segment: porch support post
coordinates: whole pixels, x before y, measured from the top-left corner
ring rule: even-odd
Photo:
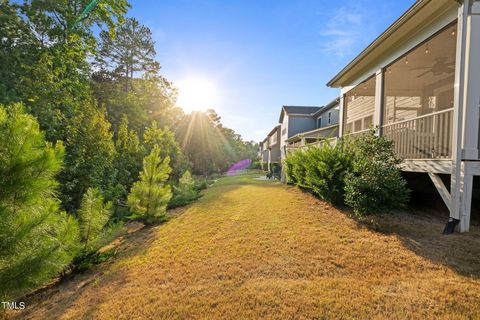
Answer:
[[[271,163],[271,148],[269,148],[268,151],[268,166],[267,168],[269,172],[271,169],[270,167]]]
[[[472,196],[473,186],[473,175],[471,174],[470,165],[468,161],[464,161],[462,164],[462,169],[461,190],[460,222],[460,231],[465,232],[469,231],[471,211]]]
[[[463,18],[466,19],[465,51],[464,87],[463,93],[464,97],[463,137],[462,149],[462,160],[479,160],[479,134],[480,112],[480,20],[480,1],[476,1],[470,1],[468,10],[468,14]],[[465,1],[466,5],[469,1]]]
[[[344,99],[344,95],[342,91],[339,101],[339,129],[338,136],[341,137],[343,136],[344,127],[345,119],[344,120],[345,113],[344,106],[345,104]]]
[[[479,140],[480,84],[480,62],[478,58],[480,54],[480,45],[478,41],[480,34],[480,1],[470,0],[465,0],[459,10],[458,16],[457,51],[455,79],[453,131],[452,158],[451,193],[450,217],[460,220],[460,231],[464,232],[469,230],[473,179],[472,173],[470,169],[471,164],[467,160],[479,160],[478,146]]]
[[[373,125],[374,127],[378,127],[378,133],[381,137],[382,133],[383,117],[383,91],[384,83],[383,70],[381,69],[376,72],[375,99],[375,106],[373,120]]]

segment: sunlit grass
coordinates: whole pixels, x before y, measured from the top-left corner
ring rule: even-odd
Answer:
[[[336,209],[296,189],[276,182],[255,180],[261,173],[250,171],[234,177],[222,178],[196,203],[180,212],[179,216],[166,224],[139,231],[124,241],[116,261],[54,287],[27,303],[27,316],[39,319],[51,318],[140,319],[252,319],[265,318],[288,319],[299,318],[390,319],[480,318],[480,232],[474,227],[472,233],[447,237],[440,236],[443,220],[400,213],[386,218],[380,228],[384,233],[376,232],[358,224]]]

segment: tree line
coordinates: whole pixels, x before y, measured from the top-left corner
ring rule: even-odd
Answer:
[[[58,1],[26,0],[21,2],[5,1],[0,3],[0,288],[2,299],[14,298],[43,283],[69,266],[90,256],[118,230],[118,217],[113,216],[112,203],[126,203],[130,210],[130,217],[149,223],[164,218],[166,207],[173,202],[177,205],[198,197],[193,190],[198,183],[195,176],[206,176],[224,171],[236,161],[255,157],[256,146],[222,124],[219,116],[214,110],[185,114],[176,104],[177,90],[171,81],[162,76],[151,31],[137,19],[125,17],[130,5],[126,0],[101,0],[89,13],[84,12],[91,0],[64,0]]]

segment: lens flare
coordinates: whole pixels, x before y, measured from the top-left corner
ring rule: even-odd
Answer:
[[[226,175],[229,176],[234,176],[246,170],[251,165],[252,161],[251,159],[244,159],[232,165],[227,171]]]

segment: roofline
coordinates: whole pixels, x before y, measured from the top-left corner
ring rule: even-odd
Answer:
[[[283,123],[282,122],[283,117],[282,117],[284,113],[287,114],[285,107],[293,107],[310,108],[324,108],[321,106],[317,106],[309,105],[311,106],[288,105],[282,105],[281,111],[279,119],[279,123]],[[313,115],[311,114],[293,114],[293,113],[289,115],[291,115],[300,116],[298,115],[306,116]]]
[[[346,73],[352,69],[360,61],[372,51],[383,41],[396,31],[419,11],[429,3],[434,0],[417,0],[407,11],[394,22],[382,33],[369,45],[348,64],[336,75],[327,83],[327,87],[334,87],[337,85],[335,83]]]
[[[331,109],[337,105],[339,105],[340,101],[340,97],[337,97],[325,106],[316,112],[311,115],[314,117],[316,117],[325,112]]]
[[[280,126],[281,125],[278,125],[274,127],[267,136],[267,138],[274,134],[275,131],[279,131],[278,130]]]
[[[321,131],[325,129],[329,129],[331,128],[338,127],[339,126],[338,122],[337,124],[333,124],[329,126],[324,127],[304,132],[298,133],[291,137],[285,140],[288,142],[290,142],[294,140],[294,138],[300,138],[305,135],[307,134],[314,133],[317,131]]]
[[[282,108],[285,107],[294,107],[309,108],[318,108],[322,106],[314,105],[307,105],[309,106],[305,105],[283,105]]]

